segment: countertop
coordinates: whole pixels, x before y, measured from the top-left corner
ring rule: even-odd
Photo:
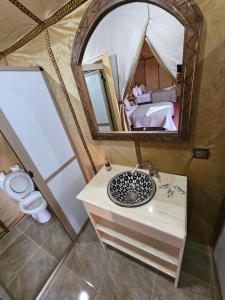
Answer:
[[[161,182],[159,183],[158,178],[153,178],[156,184],[156,192],[152,200],[148,202],[148,203],[138,207],[128,208],[116,205],[109,198],[107,192],[107,185],[111,178],[117,174],[131,169],[131,167],[127,167],[116,165],[112,165],[112,170],[107,172],[103,166],[92,180],[91,180],[79,194],[77,198],[83,202],[89,204],[94,205],[98,207],[112,212],[119,215],[130,219],[176,237],[180,239],[185,239],[186,235],[187,196],[187,177],[183,176],[164,173],[160,173]],[[159,184],[175,184],[182,188],[185,192],[184,196],[177,192],[176,191],[171,199],[165,196],[167,190],[159,188]],[[146,170],[139,170],[147,173],[149,172]]]

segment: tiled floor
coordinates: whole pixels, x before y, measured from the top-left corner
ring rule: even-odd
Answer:
[[[30,216],[26,216],[22,221],[15,226],[6,236],[0,240],[0,299],[6,300],[11,298],[17,300],[30,300],[34,299],[50,275],[70,244],[71,244],[71,240],[56,218],[53,215],[48,223],[42,224],[39,223]]]
[[[175,289],[173,285],[173,281],[169,278],[149,267],[109,247],[105,253],[90,223],[88,223],[64,263],[56,275],[48,290],[42,300],[59,300],[63,299],[70,300],[134,300],[198,300],[221,299],[219,294],[211,252],[209,248],[191,241],[187,242],[183,262],[179,288]]]

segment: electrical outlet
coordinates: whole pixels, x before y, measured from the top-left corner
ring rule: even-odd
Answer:
[[[209,149],[203,148],[194,148],[193,151],[193,156],[194,158],[203,159],[208,159],[209,157],[209,153],[210,155]]]

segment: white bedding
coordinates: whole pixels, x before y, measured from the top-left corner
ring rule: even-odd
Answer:
[[[176,91],[176,85],[169,87],[156,90],[152,90],[148,91],[137,97],[137,104],[141,104],[149,102],[155,103],[166,102],[171,102],[175,103],[177,98]]]
[[[174,108],[172,103],[170,102],[162,102],[164,103],[146,104],[132,107],[132,110],[128,111],[127,112],[129,123],[131,125],[135,128],[150,127],[159,127],[164,128],[169,131],[176,131],[177,129],[174,123],[172,118],[174,114]]]
[[[177,130],[172,118],[174,115],[174,107],[172,103],[168,102],[162,102],[164,103],[159,103],[151,104],[146,114],[146,117],[151,117],[153,118],[155,123],[157,124],[160,123],[162,124],[163,122],[163,126],[161,126],[167,130],[172,131]],[[161,127],[159,126],[154,126],[157,127]]]
[[[137,98],[137,102],[138,104],[142,104],[148,102],[152,101],[151,100],[151,95],[152,91],[147,91],[149,92],[143,93],[143,94],[138,96]]]
[[[126,110],[128,121],[130,126],[131,124],[132,126],[131,121],[130,117],[134,111],[139,107],[135,105],[133,106],[132,107],[129,111]]]

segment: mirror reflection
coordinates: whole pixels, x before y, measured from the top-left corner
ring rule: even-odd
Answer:
[[[184,38],[184,26],[173,16],[161,8],[151,4],[136,2],[118,7],[105,16],[95,29],[86,47],[82,63],[82,67],[99,132],[124,131],[177,131],[179,127],[179,120],[181,103],[180,98],[182,86],[182,69]]]

